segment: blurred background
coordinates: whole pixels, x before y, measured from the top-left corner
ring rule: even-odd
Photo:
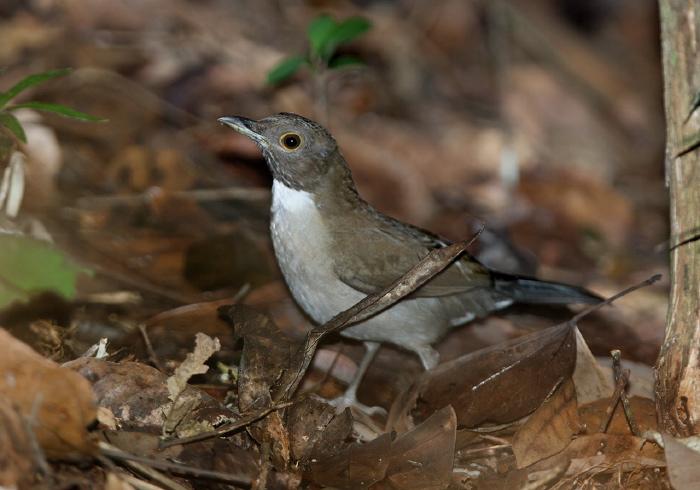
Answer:
[[[474,246],[474,252],[492,267],[583,285],[607,297],[660,271],[665,279],[618,302],[581,329],[597,354],[621,347],[624,357],[653,364],[662,338],[667,298],[667,190],[664,184],[664,127],[657,5],[653,0],[444,0],[440,1],[82,0],[2,0],[0,6],[0,91],[28,75],[69,66],[75,70],[22,94],[21,99],[54,102],[109,120],[100,124],[25,109],[16,113],[27,131],[26,192],[18,222],[26,227],[39,224],[67,255],[95,272],[79,279],[77,299],[69,302],[40,299],[0,315],[7,327],[46,317],[86,332],[85,343],[104,335],[117,341],[150,315],[178,306],[230,298],[249,284],[248,302],[268,312],[294,338],[308,327],[285,293],[270,250],[268,228],[270,175],[254,143],[217,123],[218,116],[237,115],[256,119],[282,111],[295,112],[328,125],[350,164],[361,195],[380,211],[456,240],[468,237],[485,222],[487,231]],[[308,28],[321,13],[340,21],[360,15],[371,23],[371,29],[337,49],[337,55],[352,55],[363,62],[320,72],[304,66],[283,82],[268,84],[268,74],[286,58],[309,55]],[[471,328],[470,348],[507,338],[540,321],[526,315],[517,320],[493,319]],[[455,357],[462,348],[445,342],[440,348],[444,358]]]

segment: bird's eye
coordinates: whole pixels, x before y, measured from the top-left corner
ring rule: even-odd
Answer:
[[[299,134],[295,133],[287,133],[282,135],[280,139],[280,144],[284,149],[292,151],[297,149],[301,146],[302,138]]]

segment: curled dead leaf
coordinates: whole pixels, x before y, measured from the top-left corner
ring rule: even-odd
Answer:
[[[514,454],[518,463],[518,468],[523,468],[535,462],[553,455],[561,451],[568,446],[574,436],[579,433],[579,416],[575,389],[573,381],[569,379],[529,417],[527,421],[515,433],[512,444]]]
[[[87,429],[96,419],[96,407],[90,384],[81,376],[69,369],[60,366],[36,353],[32,348],[12,336],[5,329],[0,329],[0,343],[3,347],[3,354],[0,358],[0,398],[7,400],[15,407],[30,426],[34,427],[37,441],[48,458],[69,461],[84,461],[97,453],[96,438]]]
[[[438,366],[420,376],[409,389],[403,392],[393,404],[387,424],[401,434],[447,405],[453,406],[460,426],[473,427],[485,421],[500,423],[512,422],[536,410],[558,384],[572,375],[576,360],[576,341],[573,328],[568,323],[542,331],[534,333],[477,351]]]

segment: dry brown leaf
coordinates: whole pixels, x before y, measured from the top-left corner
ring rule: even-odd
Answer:
[[[285,337],[276,325],[265,315],[246,305],[234,305],[221,307],[222,313],[227,316],[235,331],[235,339],[243,339],[243,352],[240,360],[238,382],[239,407],[242,412],[262,408],[271,404],[271,389],[278,381],[280,377],[289,367],[290,358],[289,345]]]
[[[220,339],[223,351],[232,351],[233,343],[230,326],[220,318],[217,309],[222,306],[233,303],[231,297],[221,300],[190,304],[162,312],[148,319],[144,325],[153,350],[160,360],[183,360],[193,343],[197,332],[202,332],[211,337],[216,337]],[[144,343],[143,333],[136,329],[114,344],[116,348],[125,347],[136,356],[138,360],[148,359],[149,354]],[[192,326],[196,324],[196,331]]]
[[[165,448],[159,446],[161,439],[160,434],[118,430],[120,431],[105,431],[103,435],[106,441],[113,446],[122,450],[132,455],[159,460],[176,461],[203,469],[220,471],[232,474],[250,475],[253,479],[258,475],[259,468],[251,453],[243,449],[232,441],[220,438],[212,438],[202,441],[191,442],[184,445],[175,445]]]
[[[577,351],[576,360],[576,366],[573,374],[573,378],[576,388],[576,397],[578,403],[586,403],[603,398],[612,396],[613,391],[611,386],[605,373],[586,343],[578,328],[576,328]]]
[[[579,433],[579,418],[575,386],[572,380],[567,380],[557,391],[538,408],[516,432],[513,439],[512,446],[519,468],[523,468],[535,462],[553,455],[563,450],[571,441],[573,436]]]
[[[300,399],[287,410],[286,421],[289,432],[292,456],[295,460],[304,462],[325,455],[334,453],[340,449],[352,432],[352,417],[347,409],[340,414],[336,414],[335,408],[317,398],[305,397]]]
[[[169,459],[173,460],[178,459],[183,448],[181,445],[172,446],[164,449],[159,448],[159,442],[161,435],[158,433],[151,433],[122,430],[107,430],[102,433],[105,440],[110,444],[132,455],[146,458],[159,459]]]
[[[285,425],[279,411],[274,411],[262,419],[247,427],[248,433],[259,443],[266,443],[270,445],[272,461],[276,468],[281,469],[287,468],[292,458],[288,429]]]
[[[167,377],[152,367],[132,362],[118,364],[93,358],[83,358],[65,364],[76,370],[91,382],[99,404],[111,410],[120,421],[123,427],[134,427],[149,426],[160,432],[166,422],[166,415],[170,412],[172,405],[166,383]],[[176,435],[196,429],[209,430],[229,420],[235,420],[239,417],[210,396],[198,389],[188,385],[180,395],[183,402],[191,402],[193,408],[177,428]]]
[[[5,329],[0,329],[0,343],[3,347],[3,354],[0,358],[0,398],[7,400],[17,409],[25,420],[34,427],[37,441],[48,458],[71,461],[81,461],[91,457],[97,453],[96,438],[86,430],[96,419],[96,408],[90,384],[81,376],[69,369],[60,366],[39,355],[27,345],[12,336]]]
[[[698,488],[698,482],[700,482],[700,451],[692,448],[688,445],[673,437],[665,433],[662,433],[669,476],[672,485],[675,490],[693,490]],[[697,446],[697,438],[692,439],[696,439],[695,443]]]
[[[31,448],[31,442],[27,427],[20,415],[10,404],[8,400],[0,397],[0,462],[0,487],[7,488],[29,488],[34,482],[34,475],[37,468],[36,458]]]
[[[455,447],[457,420],[455,412],[451,406],[447,406],[433,415],[421,424],[396,440],[392,445],[386,478],[371,487],[376,490],[385,489],[415,490],[440,489],[447,488],[451,480]]]
[[[368,443],[360,445],[354,444],[336,454],[312,463],[314,479],[317,484],[346,489],[362,489],[371,487],[376,490],[385,489],[436,489],[447,488],[451,479],[456,437],[456,417],[453,409],[448,406],[439,411],[427,420],[392,443],[391,435],[387,433]]]
[[[498,423],[512,422],[534,411],[562,380],[570,378],[574,369],[576,354],[576,342],[573,327],[565,324],[477,351],[443,364],[421,375],[412,386],[396,399],[389,415],[388,426],[402,433],[447,405],[453,405],[460,426],[473,427],[487,420]]]
[[[585,433],[592,433],[597,431],[611,401],[610,397],[581,405],[579,409],[583,431]],[[633,396],[629,398],[631,409],[640,431],[643,432],[648,429],[656,430],[656,413],[654,401],[648,398]],[[611,420],[607,428],[606,433],[611,434],[619,434],[630,435],[631,431],[623,409],[622,404],[618,402],[616,406]]]
[[[365,444],[351,444],[341,451],[311,463],[314,480],[317,484],[345,489],[364,489],[384,478],[389,464],[389,458],[391,450],[392,438],[391,434],[386,433]]]
[[[552,469],[570,460],[566,476],[617,471],[632,471],[641,467],[661,467],[666,465],[663,450],[655,444],[631,435],[607,434],[598,433],[575,438],[565,450],[551,457],[536,463],[531,467],[530,479],[546,474]]]
[[[268,317],[245,305],[222,306],[221,312],[228,316],[235,329],[235,337],[243,340],[243,352],[239,366],[238,385],[238,402],[240,411],[244,412],[266,407],[272,405],[271,388],[285,371],[289,369],[289,346],[284,336],[273,322]],[[276,467],[281,469],[286,468],[292,457],[288,430],[279,412],[275,411],[248,427],[248,432],[260,443],[268,443],[272,449],[271,456]]]

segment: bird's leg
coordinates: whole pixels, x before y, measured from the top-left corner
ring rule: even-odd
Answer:
[[[366,352],[356,372],[354,377],[343,395],[335,399],[330,401],[331,405],[335,406],[338,412],[342,411],[346,407],[354,408],[366,415],[382,414],[386,416],[386,411],[380,407],[372,407],[366,406],[358,402],[357,397],[357,390],[369,366],[373,360],[381,344],[378,342],[368,342],[363,342]]]
[[[428,345],[415,348],[414,350],[418,355],[425,370],[427,371],[435,367],[439,362],[440,357],[438,352]]]

